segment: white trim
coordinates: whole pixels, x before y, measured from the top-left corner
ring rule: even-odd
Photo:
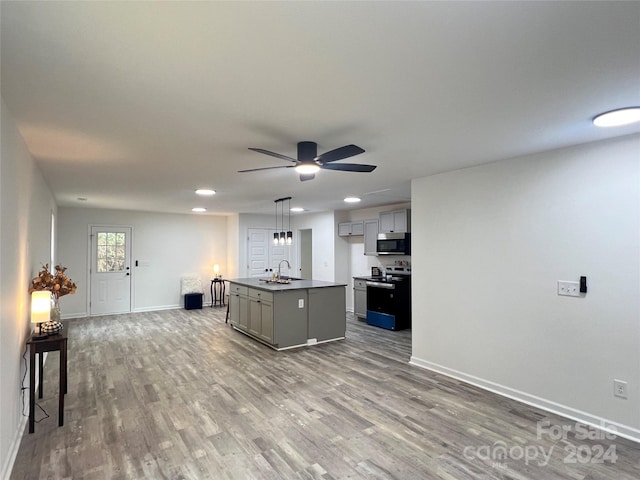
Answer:
[[[181,305],[174,304],[172,305],[153,306],[136,308],[130,312],[125,312],[110,314],[98,314],[92,315],[87,312],[79,312],[70,314],[62,315],[62,320],[78,319],[92,317],[97,317],[115,315],[125,315],[131,313],[151,312],[155,311],[170,310],[180,309],[185,308]],[[211,308],[211,302],[203,302],[203,308]],[[225,308],[226,305],[222,306],[214,306],[213,309]]]
[[[564,405],[502,385],[430,362],[411,355],[409,364],[435,372],[464,382],[500,395],[526,404],[608,432],[635,442],[640,443],[640,430],[623,424],[587,413],[568,406]],[[614,427],[610,429],[605,426]]]
[[[21,412],[22,415],[18,427],[15,432],[14,438],[10,445],[9,454],[0,474],[0,479],[5,480],[9,480],[13,469],[25,430],[29,416],[24,416],[24,409]],[[44,352],[39,355],[42,355],[42,361],[43,369],[48,357],[48,352]],[[39,375],[35,374],[35,378],[34,391],[39,389]],[[21,396],[28,395],[28,391],[29,387],[28,386],[20,392]],[[30,375],[25,375],[22,386],[20,387],[25,387],[24,382]],[[39,368],[39,362],[35,364]],[[28,347],[25,355],[28,353]],[[28,361],[26,365],[30,365]]]
[[[4,466],[0,476],[3,480],[9,480],[12,472],[17,455],[25,429],[28,418],[23,416],[20,421],[9,450],[9,455],[8,455]]]
[[[148,307],[138,307],[134,309],[131,313],[135,313],[148,312],[168,310],[182,309],[184,306],[177,304],[179,305],[173,304],[175,305],[152,306]],[[95,316],[107,316],[104,314],[100,315]],[[124,314],[129,313],[125,312]]]

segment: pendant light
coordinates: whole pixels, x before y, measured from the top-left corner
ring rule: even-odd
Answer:
[[[291,210],[290,207],[290,203],[291,197],[288,197],[288,230],[286,236],[286,241],[287,245],[291,245],[293,240],[293,235],[291,230],[290,221],[290,214]]]
[[[276,231],[273,237],[273,245],[291,245],[293,241],[293,236],[290,225],[290,210],[288,216],[288,231],[284,232],[284,202],[288,200],[288,205],[290,209],[290,203],[291,197],[284,197],[274,201],[276,205]],[[281,219],[281,228],[278,232],[278,206],[280,203],[281,211],[280,215]]]
[[[284,199],[280,199],[281,211],[281,225],[282,229],[279,234],[279,245],[284,245],[286,240],[286,234],[284,231],[284,207],[283,203]]]
[[[275,231],[273,237],[273,242],[274,246],[279,244],[279,236],[277,232],[278,228],[278,212],[277,208],[278,206],[278,202],[276,199],[275,204],[275,221],[276,219]]]

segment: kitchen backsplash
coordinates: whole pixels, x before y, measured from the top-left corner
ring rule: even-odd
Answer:
[[[369,257],[369,261],[367,265],[362,267],[358,268],[358,271],[353,272],[353,276],[360,276],[365,277],[371,275],[371,267],[377,267],[383,270],[388,266],[398,266],[411,267],[411,256],[402,256],[402,258],[398,258],[397,255],[394,259],[387,257],[380,256],[382,257]]]

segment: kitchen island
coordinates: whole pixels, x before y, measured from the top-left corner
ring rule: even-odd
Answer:
[[[229,302],[229,319],[233,328],[277,350],[316,344],[345,338],[346,324],[346,310],[345,285],[325,281],[292,279],[289,283],[269,283],[257,278],[241,278],[228,280],[230,285]]]

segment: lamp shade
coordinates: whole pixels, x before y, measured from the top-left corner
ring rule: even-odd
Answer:
[[[48,291],[42,290],[44,291],[38,291],[32,292],[31,301],[31,323],[42,323],[50,321],[51,301],[51,293]]]
[[[213,268],[214,274],[217,275],[219,274],[220,268],[218,264],[215,264]]]

